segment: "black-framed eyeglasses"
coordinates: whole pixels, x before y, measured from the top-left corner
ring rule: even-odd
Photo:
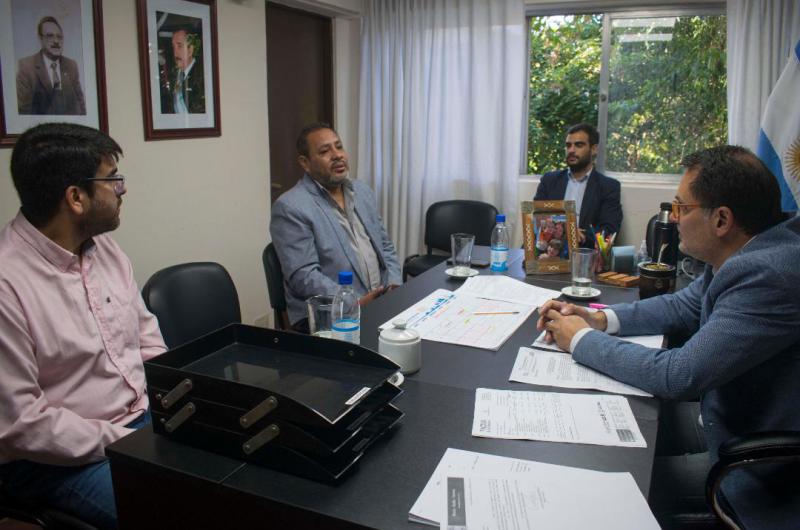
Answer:
[[[125,180],[125,176],[120,174],[115,175],[110,177],[90,177],[82,179],[88,181],[109,181],[114,182],[113,190],[117,196],[121,195],[126,191]]]

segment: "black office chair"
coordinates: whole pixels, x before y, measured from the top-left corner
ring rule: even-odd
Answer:
[[[158,319],[161,331],[167,346],[172,348],[229,324],[242,322],[238,296],[231,276],[220,264],[211,262],[197,262],[177,265],[165,268],[152,275],[142,290],[142,296],[147,307]]]
[[[447,259],[451,253],[450,234],[459,232],[475,234],[475,245],[490,245],[491,233],[496,221],[497,209],[492,205],[484,202],[468,200],[449,200],[431,204],[426,213],[424,242],[427,248],[427,253],[423,255],[413,255],[406,258],[403,265],[403,282],[409,277],[417,276]],[[441,251],[445,254],[434,254],[433,250]]]
[[[795,524],[800,513],[800,506],[797,502],[798,492],[796,471],[800,468],[800,431],[773,431],[753,433],[740,437],[733,438],[720,445],[719,458],[710,471],[706,483],[706,498],[714,513],[731,528],[738,530],[742,526],[733,512],[719,496],[720,488],[726,476],[734,469],[748,467],[752,468],[766,464],[780,464],[776,468],[770,469],[770,473],[786,473],[782,477],[775,479],[768,493],[772,507],[785,506],[793,509]]]
[[[37,505],[33,503],[18,500],[8,497],[3,491],[0,484],[0,520],[7,518],[40,526],[43,530],[97,530],[95,527],[65,512],[49,507]]]
[[[273,310],[275,325],[277,329],[287,330],[292,329],[288,317],[282,270],[273,243],[269,243],[265,248],[262,254],[262,259],[267,285],[270,305]]]

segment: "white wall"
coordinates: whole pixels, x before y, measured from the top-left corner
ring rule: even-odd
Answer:
[[[232,275],[239,293],[244,322],[252,322],[269,310],[260,254],[266,242],[269,213],[269,172],[266,85],[265,3],[261,0],[220,0],[217,4],[218,14],[221,111],[222,136],[218,138],[144,142],[136,25],[136,2],[104,2],[104,29],[110,134],[122,145],[125,157],[119,163],[120,171],[130,178],[122,212],[122,225],[113,235],[130,257],[140,286],[158,269],[182,262],[207,260],[220,262]],[[9,174],[10,148],[0,151],[0,220],[4,222],[14,216],[19,205]]]

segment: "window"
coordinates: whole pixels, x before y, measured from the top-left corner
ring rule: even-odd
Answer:
[[[597,124],[602,139],[596,165],[606,172],[622,177],[672,175],[679,173],[679,162],[684,155],[701,148],[727,142],[725,18],[723,14],[684,13],[620,14],[530,17],[529,69],[528,173],[540,173],[563,166],[563,140],[566,127],[580,121]]]

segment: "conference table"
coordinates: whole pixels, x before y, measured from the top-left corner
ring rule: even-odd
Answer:
[[[471,430],[476,388],[577,392],[584,391],[536,386],[508,381],[519,347],[531,345],[537,335],[534,313],[497,352],[423,340],[422,367],[417,373],[407,376],[401,388],[405,391],[394,402],[405,414],[400,424],[366,451],[354,472],[338,485],[322,484],[174,442],[144,427],[106,448],[110,461],[121,529],[194,528],[303,528],[394,529],[426,528],[408,521],[408,513],[447,448],[452,448],[589,469],[630,473],[646,498],[649,491],[658,426],[659,402],[653,398],[626,396],[648,447],[632,448],[472,437]],[[367,305],[362,312],[361,345],[378,350],[378,327],[438,288],[456,289],[463,283],[445,275],[445,262]],[[570,283],[568,275],[525,277],[522,251],[511,251],[508,275],[538,286],[559,290]],[[597,285],[603,291],[598,301],[608,304],[638,299],[638,290]],[[476,248],[475,257],[488,256],[488,249]],[[481,268],[481,274],[497,274]]]

